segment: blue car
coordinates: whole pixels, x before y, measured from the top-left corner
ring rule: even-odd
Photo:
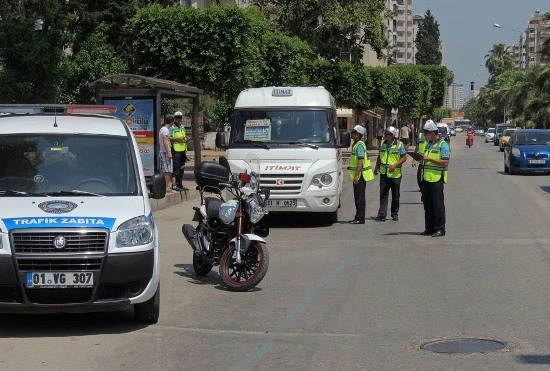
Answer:
[[[504,171],[511,174],[522,173],[550,173],[550,130],[538,129],[521,129],[513,132],[509,141],[505,143],[504,154]]]

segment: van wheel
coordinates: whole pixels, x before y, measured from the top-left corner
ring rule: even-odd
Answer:
[[[160,283],[153,297],[146,301],[142,303],[134,304],[134,314],[135,318],[138,322],[145,323],[157,323],[158,321],[160,310]]]

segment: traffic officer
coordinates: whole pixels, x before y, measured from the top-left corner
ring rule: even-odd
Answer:
[[[448,168],[450,156],[450,148],[448,143],[440,137],[436,124],[432,121],[426,123],[423,128],[427,142],[422,163],[422,172],[421,191],[425,214],[425,230],[420,235],[430,235],[435,238],[446,235],[445,223],[444,185],[448,180]]]
[[[380,181],[380,204],[377,216],[371,218],[382,222],[386,220],[389,192],[391,189],[392,198],[390,210],[392,221],[398,221],[399,204],[400,194],[400,186],[402,175],[401,166],[407,160],[406,155],[405,144],[397,139],[398,135],[398,131],[395,127],[391,126],[384,131],[385,137],[379,149],[379,153],[374,171],[374,175],[381,174]]]
[[[350,224],[365,224],[365,212],[366,202],[365,198],[366,182],[374,180],[374,174],[367,154],[366,145],[362,138],[366,133],[366,129],[360,125],[356,125],[351,132],[351,136],[354,141],[348,167],[349,178],[353,183],[354,196],[356,211],[354,219],[349,221]]]
[[[182,180],[183,176],[186,159],[187,145],[187,140],[189,139],[186,135],[186,131],[184,125],[182,124],[183,116],[181,111],[174,112],[174,119],[175,125],[173,125],[170,131],[170,139],[172,146],[173,172],[173,179],[172,186],[175,191],[182,191],[188,189],[183,186]]]
[[[420,132],[418,135],[416,149],[415,147],[415,152],[416,152],[422,155],[424,154],[427,144],[427,142],[425,136],[423,132]],[[413,159],[412,163],[412,167],[416,167],[418,165],[417,174],[417,182],[419,189],[421,186],[422,168],[422,164],[418,164],[417,162],[417,161]],[[428,122],[435,123],[430,119],[426,121],[426,123],[430,123]]]

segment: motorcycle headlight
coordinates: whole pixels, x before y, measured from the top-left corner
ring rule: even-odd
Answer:
[[[147,244],[153,242],[154,235],[153,224],[150,219],[145,216],[139,216],[123,223],[119,226],[116,241],[116,247],[129,247]]]
[[[229,224],[234,220],[236,213],[238,205],[237,201],[235,200],[229,200],[229,201],[221,204],[219,211],[219,216],[223,223],[228,224]]]
[[[516,157],[520,157],[521,155],[521,151],[517,148],[512,148],[512,152],[511,150],[512,155]]]
[[[265,208],[261,206],[259,198],[260,196],[256,194],[250,194],[247,198],[245,204],[246,210],[250,218],[250,222],[253,224],[257,223],[267,212]]]

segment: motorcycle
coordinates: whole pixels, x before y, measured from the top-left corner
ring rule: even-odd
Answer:
[[[474,134],[472,132],[468,132],[466,138],[466,145],[470,148],[473,144],[474,138]]]
[[[269,253],[264,239],[269,233],[269,227],[257,223],[267,214],[267,201],[270,191],[260,189],[260,167],[258,158],[247,159],[245,172],[232,174],[227,159],[221,155],[219,163],[212,161],[202,161],[195,171],[195,179],[200,196],[200,207],[194,207],[195,213],[193,220],[199,223],[196,227],[186,224],[182,226],[182,232],[193,250],[193,269],[198,276],[204,276],[210,272],[215,265],[219,265],[219,275],[229,291],[245,292],[251,289],[260,283],[267,273],[269,262]],[[233,198],[226,201],[221,192],[225,190]],[[217,197],[206,197],[205,193],[210,193]]]

